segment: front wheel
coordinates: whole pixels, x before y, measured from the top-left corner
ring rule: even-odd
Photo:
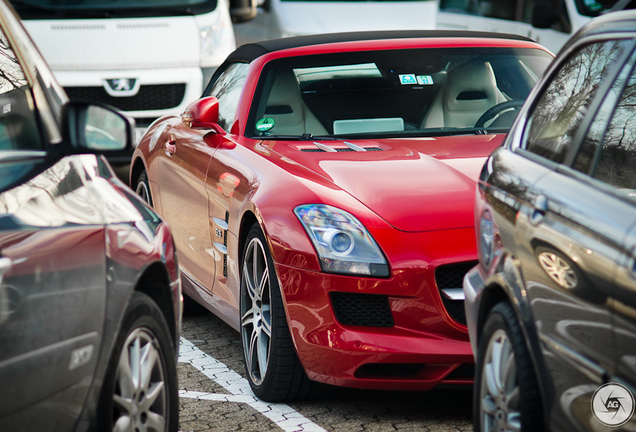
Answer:
[[[244,362],[249,383],[255,395],[266,402],[278,402],[295,400],[307,397],[312,390],[313,384],[306,375],[296,353],[289,330],[279,286],[272,259],[263,233],[258,225],[253,225],[249,231],[244,248],[241,269],[240,303],[241,337]]]
[[[144,169],[140,174],[135,187],[135,192],[147,203],[152,207],[153,205],[152,197],[150,191],[150,187],[147,173]]]
[[[99,431],[134,431],[175,432],[178,427],[178,402],[176,364],[175,354],[168,327],[160,310],[151,298],[143,293],[135,292],[125,313],[123,322],[113,350],[102,388],[97,416]]]
[[[507,431],[525,432],[542,430],[541,424],[542,420],[539,390],[534,370],[520,326],[511,307],[508,303],[503,302],[496,305],[491,311],[481,334],[476,364],[476,373],[474,389],[474,432]]]

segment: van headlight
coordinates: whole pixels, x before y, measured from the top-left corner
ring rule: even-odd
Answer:
[[[200,52],[200,67],[211,67],[220,65],[230,53],[236,49],[236,43],[229,12],[223,8],[224,2],[219,2],[217,9],[213,14],[214,16],[212,22],[204,25],[199,24]]]
[[[366,275],[376,277],[385,277],[389,275],[389,269],[386,259],[376,243],[363,225],[353,216],[349,213],[329,205],[319,204],[310,204],[296,207],[294,211],[308,234],[318,254],[323,271],[332,273]]]

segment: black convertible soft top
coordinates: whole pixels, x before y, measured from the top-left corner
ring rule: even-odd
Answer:
[[[267,53],[287,49],[299,47],[332,43],[371,40],[406,38],[435,38],[440,37],[445,38],[458,37],[481,38],[501,38],[534,42],[533,40],[521,35],[490,32],[444,30],[396,30],[394,31],[370,31],[331,33],[291,37],[267,40],[245,44],[239,47],[226,58],[226,63],[239,61],[248,63]]]
[[[208,94],[209,89],[228,64],[237,62],[244,63],[249,63],[261,56],[268,53],[292,48],[333,43],[372,40],[408,38],[496,38],[535,42],[531,39],[522,35],[488,32],[445,30],[395,30],[391,31],[368,31],[333,33],[327,33],[266,40],[242,45],[232,52],[218,68],[207,85],[203,95]]]

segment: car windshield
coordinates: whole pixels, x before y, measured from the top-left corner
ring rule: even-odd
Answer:
[[[152,16],[169,15],[188,15],[210,11],[216,7],[217,0],[9,0],[23,19],[39,19],[81,18],[114,17]]]
[[[267,139],[302,139],[372,137],[428,136],[508,131],[519,107],[552,59],[548,53],[537,49],[490,48],[435,48],[336,53],[324,55],[296,57],[273,61],[264,69],[254,100],[247,127],[247,135]]]

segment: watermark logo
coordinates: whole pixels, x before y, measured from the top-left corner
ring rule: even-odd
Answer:
[[[635,407],[635,400],[633,394],[625,386],[615,383],[608,383],[598,388],[593,395],[592,400],[592,412],[595,418],[602,424],[606,426],[613,427],[621,426],[628,422],[633,416]]]

